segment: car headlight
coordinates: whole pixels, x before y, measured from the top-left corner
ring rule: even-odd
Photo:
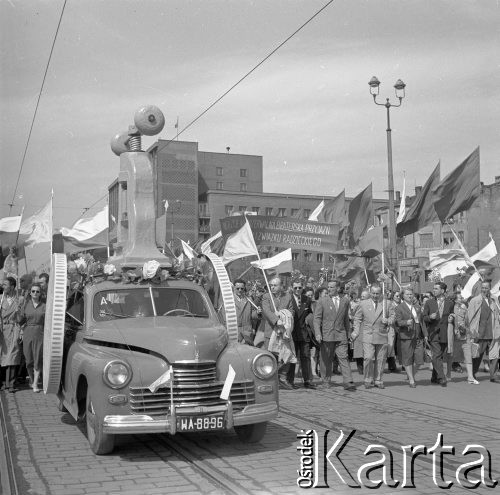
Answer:
[[[125,362],[119,361],[110,361],[105,367],[103,371],[103,379],[106,384],[112,388],[117,389],[125,387],[130,381],[132,377],[132,372],[129,366]]]
[[[258,354],[254,359],[252,363],[252,369],[254,373],[258,378],[263,379],[267,379],[271,377],[275,374],[277,370],[277,366],[276,359],[272,356],[265,354]]]

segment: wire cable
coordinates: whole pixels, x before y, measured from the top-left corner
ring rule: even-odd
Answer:
[[[38,97],[30,128],[29,133],[24,151],[22,160],[16,183],[14,191],[11,202],[9,205],[10,207],[9,216],[11,212],[14,205],[15,198],[19,184],[25,161],[36,117],[44,87],[50,64],[55,45],[65,9],[67,1],[68,0],[64,0],[64,2],[54,38],[53,41],[44,74],[40,91]]]
[[[298,28],[276,47],[257,64],[251,69],[227,90],[196,117],[180,131],[176,134],[176,138],[189,128],[211,109],[258,68],[291,39],[331,4],[335,0],[330,0]],[[167,145],[175,140],[173,138],[165,144]]]

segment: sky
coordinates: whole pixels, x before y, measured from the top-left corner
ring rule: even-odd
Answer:
[[[186,131],[179,139],[199,142],[200,151],[224,152],[263,155],[265,192],[334,195],[345,189],[347,197],[356,195],[372,180],[375,198],[387,197],[386,109],[374,105],[367,83],[374,74],[381,81],[379,101],[396,103],[393,86],[400,77],[407,85],[401,108],[391,108],[391,119],[395,189],[400,189],[406,172],[407,192],[425,181],[440,159],[442,178],[461,162],[479,145],[481,152],[481,180],[489,185],[500,172],[500,2],[496,0],[336,0]],[[165,113],[166,126],[158,137],[143,139],[144,149],[158,139],[174,139],[177,117],[180,131],[323,6],[328,0],[67,0],[39,104],[17,189],[16,184],[51,48],[62,11],[64,0],[0,0],[0,218],[21,213],[29,216],[44,205],[54,189],[54,227],[71,226],[85,210],[102,198],[119,171],[119,159],[110,151],[110,138],[128,128],[138,107],[155,104]],[[100,201],[86,215],[95,214],[106,202]]]

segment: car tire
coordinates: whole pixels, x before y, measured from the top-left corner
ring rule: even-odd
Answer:
[[[111,453],[114,448],[115,437],[111,434],[107,434],[103,433],[103,428],[101,420],[95,412],[90,394],[87,392],[86,403],[85,418],[87,437],[90,446],[93,453],[97,455],[103,455]]]
[[[263,438],[266,432],[267,426],[267,421],[262,423],[258,423],[245,425],[235,426],[234,428],[237,435],[240,440],[246,443],[255,443],[260,442]]]

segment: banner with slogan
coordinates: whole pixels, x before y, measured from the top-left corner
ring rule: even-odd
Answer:
[[[306,250],[316,252],[335,252],[337,248],[339,225],[320,223],[313,221],[283,217],[276,217],[249,215],[247,217],[251,226],[256,245],[262,245]],[[245,216],[231,216],[220,220],[223,235],[229,235],[240,229],[245,221]]]

